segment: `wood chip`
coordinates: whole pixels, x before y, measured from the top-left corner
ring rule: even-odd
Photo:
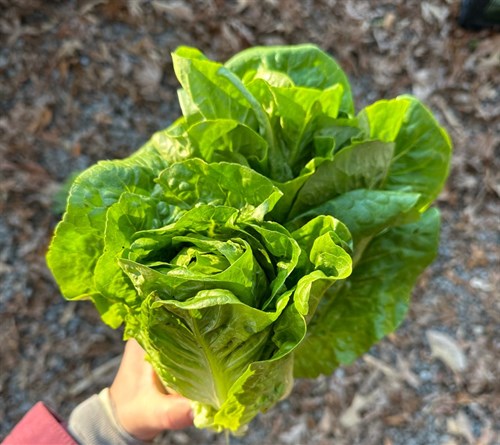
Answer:
[[[193,17],[193,11],[190,5],[184,1],[168,0],[156,0],[151,3],[154,9],[159,12],[164,12],[169,15],[177,19],[186,20],[191,20]]]
[[[120,363],[122,357],[121,355],[108,361],[96,368],[92,370],[88,377],[81,380],[73,386],[68,390],[68,396],[74,397],[82,393],[88,389],[94,386],[103,380],[104,378],[109,377],[114,373],[115,373]]]
[[[454,435],[463,437],[470,444],[475,444],[475,439],[472,430],[472,428],[470,420],[464,412],[460,411],[455,418],[451,418],[447,420],[447,429],[449,433]]]

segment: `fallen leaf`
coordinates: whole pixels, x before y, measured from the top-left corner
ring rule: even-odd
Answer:
[[[334,418],[333,414],[329,408],[327,407],[324,411],[322,416],[318,424],[318,430],[322,432],[323,433],[328,433],[332,431],[333,431],[334,422]]]
[[[455,372],[462,372],[466,370],[467,366],[467,360],[465,355],[458,343],[450,336],[444,333],[432,330],[428,330],[426,333],[427,339],[431,348],[431,355],[436,358],[440,359],[446,365]]]
[[[294,425],[287,431],[284,432],[279,436],[283,443],[288,444],[293,444],[302,443],[307,433],[308,429],[305,417],[301,417],[298,422]]]
[[[383,25],[384,29],[388,30],[392,30],[396,21],[397,17],[396,16],[393,12],[390,12],[386,15],[385,16],[383,21]]]
[[[381,371],[392,383],[399,382],[405,382],[409,385],[414,388],[418,388],[420,382],[418,378],[410,369],[409,364],[399,357],[398,358],[398,369],[394,369],[384,362],[376,358],[369,354],[367,354],[362,358],[366,363]]]
[[[346,428],[352,428],[356,426],[363,421],[362,411],[369,407],[379,396],[379,390],[376,390],[371,393],[365,396],[358,393],[355,395],[351,404],[344,412],[341,416],[339,420],[342,426]]]
[[[440,6],[434,5],[429,2],[422,2],[421,7],[423,19],[427,22],[433,24],[436,22],[442,26],[448,17],[449,13],[449,8],[445,6]]]
[[[471,422],[467,416],[463,411],[460,411],[455,418],[451,418],[447,420],[447,429],[449,433],[456,436],[460,436],[466,439],[469,444],[475,444],[475,439],[472,430]]]
[[[407,414],[405,413],[399,413],[401,414],[397,414],[385,417],[383,420],[386,425],[391,426],[399,426],[408,422],[409,419]]]

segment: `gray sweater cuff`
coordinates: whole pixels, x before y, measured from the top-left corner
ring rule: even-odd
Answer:
[[[144,443],[126,432],[116,419],[109,395],[109,389],[106,388],[97,395],[91,397],[83,402],[74,409],[70,416],[68,424],[68,428],[73,437],[82,445],[143,445]]]

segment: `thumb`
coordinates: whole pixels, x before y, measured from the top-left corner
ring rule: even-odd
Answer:
[[[191,403],[188,399],[178,395],[167,395],[163,394],[159,397],[161,398],[160,403],[157,404],[156,417],[158,424],[158,428],[163,429],[176,430],[185,428],[191,426],[193,423],[193,413]]]

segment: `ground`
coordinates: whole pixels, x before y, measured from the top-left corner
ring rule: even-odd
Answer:
[[[0,439],[5,435],[34,402],[44,400],[66,417],[74,406],[112,380],[122,347],[121,333],[103,326],[90,303],[64,301],[45,265],[44,255],[54,227],[60,216],[59,186],[71,172],[85,168],[100,159],[124,157],[140,146],[153,132],[170,124],[179,114],[170,52],[180,45],[193,45],[220,62],[247,46],[314,42],[334,56],[343,66],[352,83],[358,108],[379,99],[410,92],[424,101],[450,133],[455,147],[450,178],[437,203],[443,218],[441,247],[438,258],[420,279],[407,319],[398,330],[354,363],[318,380],[298,380],[290,397],[253,421],[245,437],[232,439],[233,444],[278,444],[491,445],[500,443],[500,240],[500,107],[500,35],[493,30],[466,31],[457,26],[458,2],[451,0],[342,1],[332,0],[153,0],[84,0],[78,1],[0,0]],[[223,444],[225,438],[194,428],[160,437],[160,444]]]

